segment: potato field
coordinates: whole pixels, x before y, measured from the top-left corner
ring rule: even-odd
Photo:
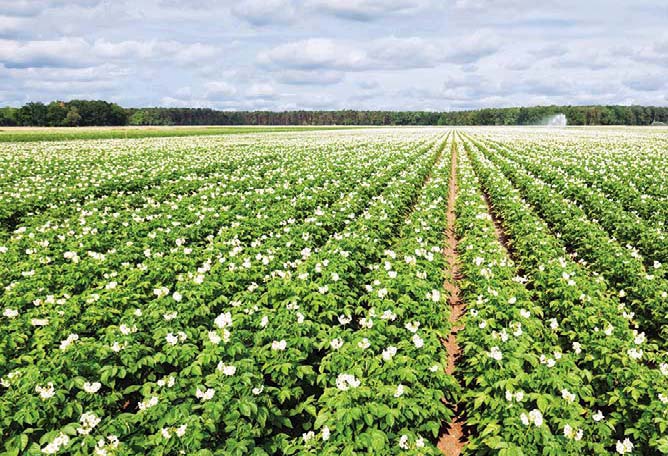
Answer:
[[[433,127],[271,132],[227,135],[2,143],[0,150],[0,455],[459,455],[668,455],[668,133],[662,128]]]

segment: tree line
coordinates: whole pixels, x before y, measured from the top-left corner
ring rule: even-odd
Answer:
[[[73,100],[65,102],[57,100],[47,104],[39,102],[30,102],[19,108],[11,107],[0,108],[0,126],[95,126],[152,125],[535,125],[543,123],[551,116],[564,113],[569,125],[647,125],[668,123],[668,107],[638,106],[546,106],[479,109],[475,110],[440,112],[414,111],[363,111],[351,110],[329,111],[222,111],[204,108],[124,108],[115,103],[99,100]]]

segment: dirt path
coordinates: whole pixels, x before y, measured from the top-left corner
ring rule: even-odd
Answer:
[[[458,284],[461,277],[457,260],[457,238],[455,232],[455,206],[457,194],[457,149],[455,141],[453,140],[451,152],[451,172],[448,197],[447,210],[446,244],[443,252],[450,272],[450,279],[445,281],[444,286],[449,295],[450,315],[449,320],[452,324],[451,331],[444,343],[448,356],[446,373],[453,374],[455,370],[455,364],[461,354],[461,350],[456,339],[457,334],[463,327],[459,322],[460,317],[464,314],[465,310],[464,304],[460,297],[460,290]],[[438,447],[446,456],[459,456],[466,442],[464,434],[464,421],[457,406],[455,404],[455,416],[439,440]]]

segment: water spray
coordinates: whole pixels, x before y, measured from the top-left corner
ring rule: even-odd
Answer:
[[[544,125],[552,127],[563,127],[567,126],[567,119],[565,115],[566,114],[561,113],[549,117],[546,119]]]

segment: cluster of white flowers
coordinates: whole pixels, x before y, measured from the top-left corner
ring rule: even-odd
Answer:
[[[236,366],[231,365],[227,365],[221,361],[222,362],[219,362],[217,366],[217,370],[221,372],[225,375],[228,376],[234,376],[237,370]]]
[[[61,432],[58,436],[57,436],[49,443],[45,447],[41,449],[41,452],[45,454],[54,454],[58,453],[61,449],[65,447],[69,444],[70,440],[69,436]]]
[[[363,317],[359,319],[359,323],[360,327],[367,329],[371,329],[374,325],[372,317],[366,318],[367,317]]]
[[[336,338],[330,341],[330,345],[333,350],[338,350],[344,345],[344,341],[340,338]]]
[[[3,311],[3,316],[7,318],[12,319],[18,316],[19,314],[18,310],[10,308],[5,308]]]
[[[619,454],[631,454],[634,448],[634,445],[630,439],[628,438],[627,438],[623,441],[619,441],[619,439],[616,443],[616,452]]]
[[[420,326],[420,322],[418,321],[414,321],[412,322],[408,322],[405,324],[405,328],[409,331],[413,333],[416,333],[418,330]]]
[[[526,426],[532,424],[537,427],[540,427],[544,422],[542,413],[538,409],[534,409],[527,414],[523,412],[520,417],[521,422]]]
[[[336,385],[339,390],[345,391],[351,388],[355,388],[359,387],[361,383],[354,375],[350,374],[343,373],[339,374],[336,380]]]
[[[35,392],[39,393],[40,398],[44,400],[52,398],[55,394],[55,390],[54,386],[52,382],[48,382],[46,386],[37,385],[35,388]]]
[[[667,376],[668,376],[668,363],[661,363],[659,367],[659,369],[662,375]]]
[[[126,344],[120,343],[116,341],[115,341],[110,347],[112,351],[116,352],[117,353],[124,349],[126,346]]]
[[[395,356],[397,352],[397,348],[393,346],[390,346],[383,350],[383,351],[381,355],[383,360],[385,361],[389,361]]]
[[[567,402],[572,403],[575,401],[576,397],[576,395],[570,392],[566,389],[562,389],[561,392],[562,398],[566,400]]]
[[[501,351],[498,346],[492,346],[488,355],[488,356],[492,358],[497,361],[498,361],[502,360],[503,356],[502,352]]]
[[[89,435],[92,430],[98,425],[102,418],[97,417],[94,413],[90,412],[86,412],[81,415],[80,420],[80,427],[76,429],[78,433],[82,435]]]
[[[20,375],[20,371],[11,371],[5,376],[7,377],[1,377],[0,379],[0,383],[3,387],[8,388],[11,386],[11,380]]]
[[[176,335],[171,332],[168,333],[165,337],[166,342],[170,344],[171,345],[175,345],[179,343],[179,342],[183,342],[187,340],[187,335],[186,333],[182,331],[178,331]]]
[[[71,251],[65,251],[63,255],[64,258],[69,260],[73,262],[73,263],[77,263],[80,261],[80,257],[78,256],[77,252]]]
[[[227,342],[229,342],[231,335],[231,334],[227,329],[223,329],[222,332],[223,334],[221,338],[221,335],[216,331],[208,331],[208,339],[212,344],[217,345],[222,341]]]
[[[283,340],[278,341],[274,340],[271,345],[271,349],[275,351],[283,351],[285,350],[287,346],[287,341]]]
[[[494,331],[492,333],[492,337],[495,339],[501,339],[501,341],[505,343],[509,340],[509,336],[505,328],[503,328],[500,332]],[[521,329],[520,332],[521,334]]]
[[[542,364],[546,364],[550,368],[555,366],[556,364],[556,360],[543,354],[541,354],[539,358],[540,363]]]
[[[171,428],[162,428],[160,432],[162,437],[166,440],[170,439],[172,435],[171,433],[174,432],[175,435],[180,438],[184,436],[186,432],[187,428],[187,424],[184,424],[177,427]]]
[[[411,448],[409,435],[404,434],[402,436],[401,434],[399,441],[399,445],[400,449],[404,450],[408,450]],[[423,437],[419,436],[418,437],[415,442],[414,446],[418,449],[422,448],[425,446],[425,442]]]
[[[85,392],[93,394],[98,392],[99,391],[101,387],[101,383],[97,382],[89,383],[91,382],[85,382],[83,385],[83,389]]]
[[[405,389],[404,385],[400,384],[397,387],[395,392],[393,396],[396,398],[398,398],[402,396],[405,391]]]
[[[138,329],[136,325],[129,326],[125,324],[121,324],[119,327],[119,330],[122,335],[129,335],[138,331]]]
[[[440,302],[441,298],[441,294],[439,290],[434,289],[429,292],[427,292],[426,297],[427,299],[437,303]]]
[[[514,393],[508,390],[506,390],[505,396],[507,401],[511,402],[514,400],[517,402],[522,402],[524,398],[524,392],[520,390],[519,390],[515,392]]]
[[[209,388],[204,391],[203,391],[198,388],[196,391],[195,396],[203,402],[206,401],[210,400],[213,398],[215,394],[215,390],[213,388]]]
[[[170,375],[161,379],[157,380],[157,385],[161,387],[165,386],[169,388],[173,387],[175,383],[175,377]]]
[[[396,320],[397,316],[395,313],[390,310],[387,310],[383,312],[380,317],[382,320],[391,321],[392,321]]]
[[[232,320],[232,316],[230,312],[226,312],[219,315],[218,315],[214,321],[215,326],[221,329],[232,326],[233,321]]]
[[[113,435],[108,435],[107,440],[103,439],[99,439],[96,444],[94,452],[95,456],[109,456],[110,453],[109,450],[116,450],[119,446],[120,442],[117,436]]]
[[[61,341],[60,346],[59,348],[62,350],[66,350],[69,346],[79,339],[79,337],[77,334],[71,333],[65,340]]]
[[[342,314],[337,317],[338,321],[341,326],[344,326],[348,324],[352,321],[352,317]]]
[[[138,407],[140,411],[143,411],[150,408],[155,406],[158,404],[159,400],[157,396],[151,396],[148,400],[142,401],[138,403]]]
[[[366,349],[370,347],[370,343],[368,339],[369,338],[364,338],[358,342],[357,345],[360,349]]]
[[[170,292],[170,290],[166,287],[161,287],[153,290],[154,295],[158,298],[161,298],[167,296]]]
[[[572,439],[578,441],[582,439],[583,437],[584,431],[581,429],[574,429],[571,425],[567,424],[564,427],[563,432],[565,437],[569,439]]]

